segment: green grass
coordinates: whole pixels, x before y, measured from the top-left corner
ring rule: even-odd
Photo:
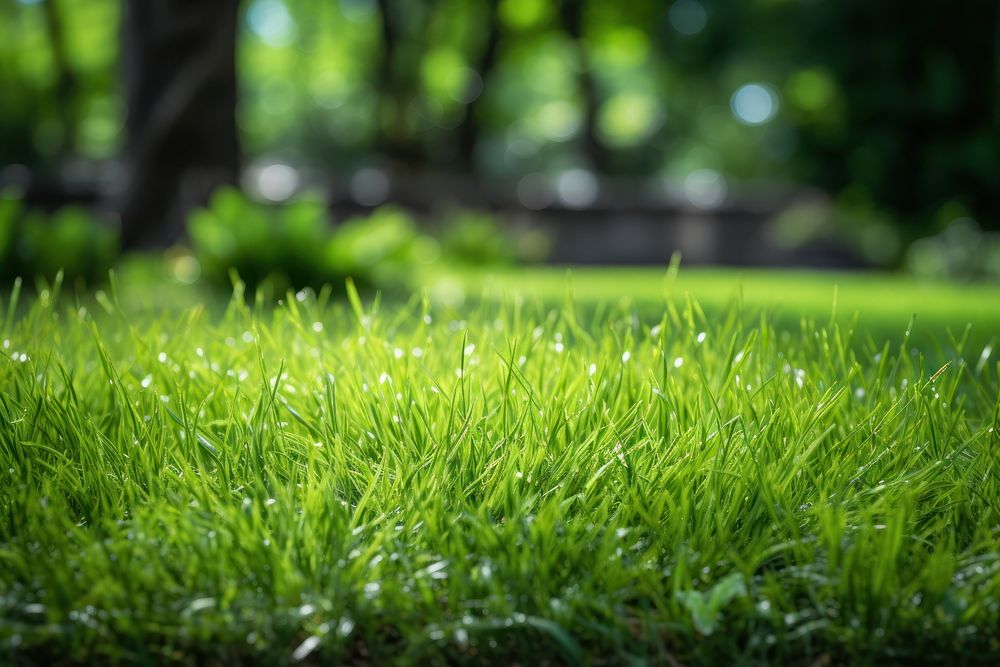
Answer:
[[[683,270],[673,277],[659,267],[577,267],[569,268],[543,266],[524,268],[430,272],[424,281],[446,301],[458,297],[470,299],[484,293],[496,300],[521,295],[559,306],[573,290],[579,307],[591,310],[624,300],[648,318],[658,319],[665,298],[694,297],[709,316],[724,314],[737,298],[749,309],[767,310],[777,325],[797,329],[801,318],[828,321],[834,309],[843,323],[857,314],[865,331],[898,342],[912,317],[916,315],[912,335],[928,346],[947,341],[949,331],[955,336],[964,336],[967,325],[972,325],[969,335],[977,345],[989,344],[1000,330],[1000,284],[966,284],[921,280],[901,275],[871,273],[798,270],[697,268]]]
[[[901,328],[890,338],[863,323],[879,309],[908,310],[859,284],[840,290],[837,314],[830,299],[791,319],[745,291],[743,304],[702,292],[709,309],[684,296],[689,279],[728,288],[721,277],[603,274],[576,271],[571,289],[537,273],[519,299],[487,298],[456,308],[417,297],[408,303],[334,302],[327,293],[291,295],[275,308],[237,296],[221,311],[130,306],[140,290],[113,290],[81,303],[47,290],[2,320],[0,370],[0,662],[17,662],[469,664],[722,664],[995,663],[1000,656],[1000,365],[995,354],[964,337],[966,322],[990,332],[992,314],[976,310],[976,289],[945,288],[936,304],[916,298],[913,310],[943,312],[956,327],[929,354]],[[859,321],[844,310],[863,307]]]

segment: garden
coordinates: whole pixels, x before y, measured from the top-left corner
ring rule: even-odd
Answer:
[[[1000,655],[1000,254],[996,121],[981,109],[980,85],[996,63],[996,22],[956,7],[949,33],[927,12],[861,3],[705,2],[470,0],[440,2],[257,0],[211,3],[20,0],[0,8],[0,24],[14,29],[1,48],[0,146],[0,663],[15,665],[804,665],[996,665]],[[869,34],[855,52],[823,35]],[[895,57],[921,43],[919,66]]]

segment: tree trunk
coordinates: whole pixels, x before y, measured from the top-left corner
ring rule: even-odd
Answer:
[[[378,149],[388,161],[390,168],[397,167],[410,168],[426,163],[426,158],[421,141],[413,126],[412,105],[420,99],[420,66],[425,50],[426,34],[433,6],[414,3],[410,0],[377,0],[381,17],[382,41],[382,57],[377,82],[380,106]]]
[[[76,148],[78,126],[75,99],[77,79],[66,52],[65,37],[61,13],[54,0],[45,0],[42,7],[53,61],[56,71],[56,80],[55,95],[62,124],[62,134],[59,154],[64,158],[73,154]]]
[[[598,137],[597,126],[597,114],[601,100],[584,40],[584,26],[585,0],[563,0],[561,7],[563,28],[576,45],[578,60],[578,68],[577,80],[583,105],[582,149],[591,169],[599,172],[608,170],[610,155]]]
[[[213,189],[222,184],[237,182],[239,154],[235,115],[237,95],[235,52],[239,0],[125,0],[123,47],[127,96],[126,186],[121,205],[123,238],[125,248],[161,247],[179,239],[183,233],[185,216],[193,207],[204,203]]]
[[[476,163],[476,150],[480,137],[481,126],[479,116],[483,95],[488,78],[491,74],[497,59],[500,37],[500,20],[497,10],[500,0],[488,0],[487,32],[485,42],[476,65],[476,72],[480,76],[482,88],[479,95],[466,105],[463,118],[457,130],[458,153],[461,166],[471,172],[475,171]]]

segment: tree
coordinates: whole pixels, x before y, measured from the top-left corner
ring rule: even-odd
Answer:
[[[455,133],[457,140],[460,165],[470,171],[474,171],[476,167],[475,153],[481,137],[482,89],[478,94],[465,105],[462,119]],[[479,85],[484,88],[498,59],[500,38],[500,19],[498,15],[499,0],[486,0],[486,16],[485,37],[475,67]]]
[[[573,41],[577,51],[578,69],[577,79],[583,106],[582,149],[590,167],[597,171],[607,171],[609,164],[609,154],[598,136],[597,127],[597,115],[601,100],[596,80],[592,69],[584,34],[586,6],[585,0],[563,0],[560,10],[563,27],[566,33]]]
[[[127,133],[125,186],[121,205],[123,238],[125,248],[159,247],[176,240],[182,234],[184,218],[191,208],[204,202],[216,186],[237,181],[239,164],[239,149],[235,115],[237,96],[235,53],[239,0],[125,0],[123,51],[127,97]]]

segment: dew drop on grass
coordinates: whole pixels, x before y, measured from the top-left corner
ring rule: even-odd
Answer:
[[[425,569],[425,573],[433,579],[442,579],[447,578],[448,575],[445,569],[448,563],[448,560],[441,560],[431,564]]]
[[[631,358],[631,354],[629,351],[625,351],[622,355],[621,359],[623,364],[629,362]]]
[[[323,325],[320,321],[317,321],[313,322],[312,327],[313,331],[318,333],[323,331]]]
[[[142,379],[140,385],[145,389],[150,387],[152,383],[153,379],[152,375],[148,374]]]
[[[675,368],[679,368],[684,365],[684,360],[682,357],[678,357],[674,359],[673,365]]]
[[[707,336],[706,332],[703,331],[698,334],[696,340],[698,344],[702,343],[706,340]]]
[[[158,360],[161,364],[167,362],[168,358],[165,352],[160,352],[158,355]]]
[[[588,374],[589,376],[593,376],[597,373],[597,368],[596,364],[592,363],[591,363],[588,368]]]
[[[338,634],[342,637],[345,637],[351,633],[355,626],[354,621],[347,617],[341,617],[337,630]]]
[[[413,347],[411,351],[412,356],[416,358],[420,358],[423,356],[424,352],[423,348],[417,347]]]

